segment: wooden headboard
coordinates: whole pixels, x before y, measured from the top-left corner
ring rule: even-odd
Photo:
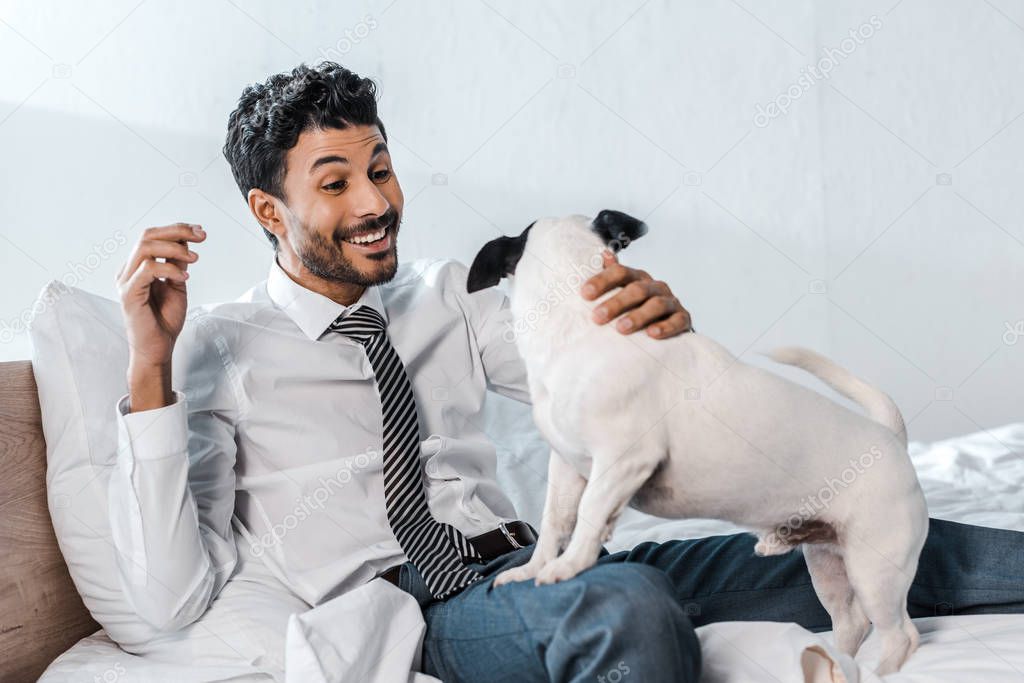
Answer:
[[[50,662],[81,638],[94,632],[99,628],[86,609],[73,584],[54,535],[46,500],[46,456],[37,391],[30,361],[0,362],[0,654],[0,681],[35,681]]]

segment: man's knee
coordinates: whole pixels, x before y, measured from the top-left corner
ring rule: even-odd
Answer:
[[[607,649],[607,653],[620,652],[616,665],[629,666],[635,673],[644,672],[640,680],[661,680],[666,673],[665,680],[696,681],[700,670],[700,644],[692,624],[675,595],[668,577],[660,570],[638,563],[619,563],[596,566],[578,576],[583,607],[581,616],[594,636],[601,634],[607,642],[595,652]]]
[[[693,627],[682,606],[675,595],[670,581],[664,572],[647,565],[632,563],[624,563],[617,565],[607,565],[607,569],[596,567],[596,583],[601,584],[602,602],[613,608],[631,625],[646,631],[675,624],[686,631],[692,631]]]

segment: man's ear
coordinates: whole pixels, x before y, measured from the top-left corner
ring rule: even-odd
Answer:
[[[251,188],[248,193],[247,198],[250,210],[253,215],[264,229],[274,234],[280,242],[285,237],[285,226],[278,207],[279,200],[272,195],[258,188]]]
[[[646,234],[648,230],[647,225],[642,221],[619,211],[609,210],[602,210],[593,221],[592,228],[604,241],[613,252],[617,252],[625,248],[634,240]]]
[[[470,268],[467,281],[467,288],[470,293],[493,286],[497,285],[503,277],[514,274],[518,263],[524,252],[529,232],[533,226],[533,222],[518,237],[503,236],[490,241],[484,245],[475,258]]]

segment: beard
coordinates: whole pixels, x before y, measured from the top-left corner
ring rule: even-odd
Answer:
[[[346,229],[336,228],[329,240],[313,229],[303,226],[303,232],[307,238],[300,248],[296,248],[296,254],[303,266],[312,274],[324,280],[342,283],[348,283],[366,287],[388,283],[395,276],[398,267],[397,238],[400,228],[401,218],[392,206],[387,211],[377,218]],[[391,248],[384,252],[359,255],[360,259],[374,262],[375,266],[368,270],[360,269],[345,253],[345,237],[362,232],[379,230],[387,227],[392,244]]]

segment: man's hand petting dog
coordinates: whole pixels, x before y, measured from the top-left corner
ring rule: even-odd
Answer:
[[[581,290],[584,300],[592,301],[618,286],[622,289],[594,310],[592,319],[599,324],[605,324],[617,318],[616,329],[623,334],[630,334],[643,328],[652,338],[666,339],[692,330],[690,314],[682,305],[665,282],[653,279],[645,270],[631,268],[620,264],[611,249],[603,252],[603,270],[586,281]]]

